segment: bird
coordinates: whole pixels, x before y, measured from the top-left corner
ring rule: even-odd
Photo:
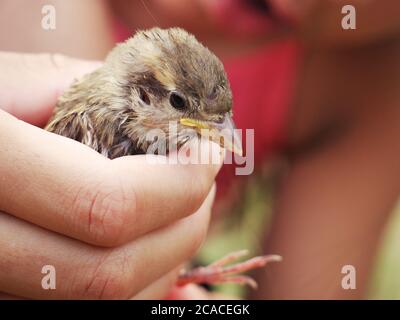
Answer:
[[[217,57],[197,41],[194,36],[179,28],[162,29],[155,28],[137,32],[135,36],[117,46],[111,51],[102,67],[78,80],[60,97],[46,129],[50,131],[76,140],[92,148],[110,159],[127,155],[146,153],[151,141],[146,140],[146,133],[155,128],[162,129],[169,139],[169,122],[177,121],[178,135],[166,151],[175,146],[179,148],[188,140],[187,133],[189,128],[199,131],[206,129],[210,130],[214,141],[221,145],[222,137],[218,133],[234,133],[234,125],[232,119],[232,94],[223,65]],[[234,139],[235,144],[228,147],[237,153],[242,154],[240,139]],[[225,143],[233,140],[226,136]]]
[[[203,45],[191,34],[180,28],[163,29],[155,27],[151,29],[137,31],[134,36],[114,47],[107,56],[103,65],[96,70],[76,80],[59,98],[45,130],[73,139],[90,147],[107,158],[112,159],[128,155],[146,154],[152,145],[159,154],[167,154],[174,149],[178,149],[191,140],[206,136],[210,140],[235,153],[242,155],[241,141],[238,137],[232,117],[232,93],[224,67],[219,58]],[[199,283],[210,284],[224,282],[234,282],[256,286],[255,281],[247,276],[227,276],[260,267],[271,261],[279,261],[281,257],[273,255],[257,257],[231,266],[225,265],[242,257],[247,252],[239,251],[228,255],[208,266],[182,272],[176,284]],[[164,138],[155,140],[148,139],[150,131],[158,129],[165,133]],[[171,133],[170,122],[176,122],[176,134]]]

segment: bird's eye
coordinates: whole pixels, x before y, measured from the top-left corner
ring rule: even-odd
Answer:
[[[172,92],[170,95],[170,104],[176,109],[184,109],[186,106],[186,102],[185,98],[180,95],[180,94],[176,92]]]

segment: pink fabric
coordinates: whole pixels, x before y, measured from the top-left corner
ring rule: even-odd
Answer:
[[[256,159],[263,158],[278,150],[285,144],[287,131],[287,124],[297,70],[299,51],[297,45],[291,40],[270,45],[250,55],[244,56],[230,60],[224,62],[232,88],[234,100],[234,119],[237,127],[241,129],[255,129],[255,147]]]
[[[133,35],[134,31],[131,32],[127,27],[118,20],[117,19],[113,19],[112,24],[113,22],[113,30],[114,38],[116,43],[125,41],[128,38]]]
[[[238,129],[254,129],[255,171],[259,163],[284,148],[287,140],[288,122],[290,115],[290,107],[292,102],[298,66],[300,54],[299,46],[293,41],[289,40],[271,45],[249,55],[237,58],[224,62],[233,93],[233,100],[234,120]],[[235,165],[225,165],[218,176],[217,181],[217,200],[229,194],[231,183],[238,183],[247,177],[234,175]]]

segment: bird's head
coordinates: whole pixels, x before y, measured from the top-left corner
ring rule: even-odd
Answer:
[[[188,136],[180,133],[186,128],[194,129],[197,135],[202,135],[208,130],[207,134],[214,141],[237,153],[242,154],[241,141],[234,133],[234,125],[232,119],[232,94],[222,62],[209,50],[196,40],[194,36],[179,28],[164,29],[154,28],[149,30],[137,32],[135,36],[115,48],[109,55],[106,65],[113,70],[117,84],[121,87],[134,112],[135,125],[132,129],[136,135],[145,136],[147,131],[155,128],[164,130],[168,134],[170,122],[176,122],[178,131],[178,145],[184,143]]]

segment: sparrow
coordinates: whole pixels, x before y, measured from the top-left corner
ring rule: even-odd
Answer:
[[[108,55],[103,65],[98,69],[76,81],[61,96],[45,129],[49,131],[78,141],[90,147],[106,157],[111,159],[128,155],[145,154],[152,144],[160,144],[156,150],[164,150],[166,154],[174,148],[179,148],[189,141],[207,134],[207,138],[227,149],[242,155],[241,141],[236,134],[232,116],[232,94],[223,64],[210,50],[197,41],[195,37],[184,30],[179,28],[162,29],[153,28],[148,30],[139,31],[132,37],[126,41],[117,45]],[[229,255],[207,267],[202,267],[182,273],[178,280],[178,284],[183,285],[187,283],[214,283],[231,281],[255,286],[255,281],[246,276],[226,276],[236,273],[263,266],[268,262],[280,260],[278,256],[257,257],[237,265],[225,267],[225,265],[243,256],[245,252],[241,251]],[[165,134],[165,138],[154,141],[147,139],[149,131],[160,128]],[[172,135],[170,122],[176,123],[176,132]]]
[[[157,128],[166,133],[166,141],[172,141],[172,146],[167,145],[166,152],[175,147],[180,147],[194,136],[188,136],[189,128],[196,130],[199,135],[207,130],[213,140],[219,144],[225,143],[226,147],[241,155],[242,151],[240,140],[235,134],[232,118],[232,94],[223,65],[215,55],[196,40],[194,36],[179,28],[164,29],[154,28],[146,31],[140,31],[132,38],[118,45],[110,52],[103,66],[74,83],[59,99],[46,129],[50,131],[76,140],[87,145],[110,159],[123,156],[145,153],[153,141],[146,140],[148,131]],[[170,136],[170,122],[177,122],[177,137]],[[158,144],[167,142],[161,139]]]

